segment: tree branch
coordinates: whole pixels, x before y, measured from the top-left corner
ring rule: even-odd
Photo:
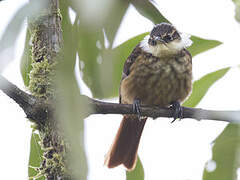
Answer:
[[[27,117],[35,122],[39,123],[46,119],[48,111],[46,110],[49,108],[47,104],[41,99],[35,97],[23,91],[16,86],[10,82],[4,77],[1,74],[0,77],[0,88],[4,93],[15,101],[23,110],[27,116]]]
[[[183,115],[182,119],[186,118],[190,118],[198,120],[210,120],[223,121],[233,123],[240,123],[240,111],[225,111],[207,110],[199,108],[195,108],[183,107]],[[133,110],[132,105],[127,104],[123,104],[109,103],[96,100],[89,98],[88,98],[93,109],[93,113],[91,114],[135,114]],[[140,115],[154,118],[163,117],[173,117],[173,110],[170,108],[163,108],[156,106],[142,106],[140,107],[141,113],[142,114]]]
[[[49,116],[50,108],[51,110],[50,104],[42,100],[24,92],[17,87],[2,76],[0,74],[0,89],[7,95],[11,98],[23,109],[29,119],[30,118],[36,122],[42,121],[43,119]],[[190,118],[198,120],[210,120],[223,121],[233,123],[240,123],[240,111],[225,111],[207,110],[199,108],[195,108],[183,107],[183,118]],[[126,104],[121,104],[104,102],[93,99],[86,96],[83,96],[87,103],[92,107],[92,111],[88,115],[95,114],[135,114],[133,111],[132,105]],[[169,117],[169,118],[173,117],[173,110],[170,108],[161,108],[157,106],[141,106],[140,108],[142,116],[153,117],[151,118],[165,117]]]
[[[29,94],[26,93],[10,82],[4,77],[1,74],[0,77],[0,89],[7,95],[15,101],[20,107],[24,109],[34,104],[36,100],[36,98],[35,98]]]

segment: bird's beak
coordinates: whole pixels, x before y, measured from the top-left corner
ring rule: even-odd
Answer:
[[[165,40],[164,42],[160,37],[154,37],[154,41],[155,40],[158,42],[165,44]]]

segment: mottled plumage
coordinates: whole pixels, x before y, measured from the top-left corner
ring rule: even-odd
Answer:
[[[123,75],[120,88],[121,103],[132,104],[134,99],[141,99],[141,104],[152,105],[158,105],[163,107],[168,106],[174,101],[183,101],[187,96],[191,90],[192,70],[191,54],[185,49],[181,50],[177,55],[172,56],[168,56],[160,58],[152,55],[143,51],[139,46],[137,46],[127,60],[124,66]]]
[[[141,105],[158,105],[162,107],[169,107],[174,102],[182,102],[187,97],[191,90],[192,82],[192,67],[191,54],[184,48],[192,44],[190,38],[179,33],[172,25],[166,23],[162,23],[155,26],[151,32],[141,43],[137,45],[126,61],[123,68],[122,78],[119,91],[120,93],[119,97],[120,103],[127,104],[133,104],[135,100],[140,100]],[[133,170],[136,164],[138,147],[143,129],[147,118],[143,117],[140,120],[137,115],[124,115],[123,119],[113,143],[107,155],[106,154],[105,164],[110,168],[112,168],[122,164],[129,170]]]

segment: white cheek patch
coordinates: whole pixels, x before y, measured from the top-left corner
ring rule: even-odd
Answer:
[[[142,49],[144,51],[148,53],[152,53],[152,52],[149,47],[148,41],[150,37],[150,35],[146,35],[148,36],[145,36],[143,40],[140,42],[140,46]]]
[[[181,38],[181,42],[184,48],[191,46],[193,42],[192,42],[191,38],[190,40],[191,35],[183,33],[180,34]]]
[[[181,33],[180,36],[181,36],[181,40],[176,40],[169,43],[163,44],[159,44],[155,46],[152,46],[148,44],[148,42],[150,35],[145,36],[145,38],[140,42],[140,46],[145,52],[153,54],[155,56],[160,56],[162,55],[175,53],[178,51],[188,47],[192,45],[193,41],[189,38],[192,36],[184,33]]]
[[[180,41],[178,40],[173,40],[172,42],[166,43],[166,45],[170,51],[173,50],[171,51],[178,50],[183,50],[181,49],[186,48],[192,45],[192,43],[193,43],[191,39],[190,40],[191,35],[183,33],[181,33],[180,36],[181,36],[181,40]]]

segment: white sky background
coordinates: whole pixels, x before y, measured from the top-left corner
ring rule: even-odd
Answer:
[[[214,49],[194,57],[193,62],[193,71],[194,79],[198,79],[205,74],[227,66],[235,66],[232,70],[212,87],[198,106],[202,108],[221,110],[225,109],[232,110],[240,109],[240,103],[239,99],[240,85],[239,81],[240,71],[238,67],[240,54],[239,53],[240,25],[234,20],[234,6],[231,0],[204,0],[200,1],[184,0],[165,0],[157,1],[161,5],[160,10],[180,31],[205,38],[221,40],[224,44]],[[139,154],[144,166],[146,180],[164,179],[165,180],[201,180],[204,165],[211,157],[211,143],[221,132],[226,124],[221,122],[205,121],[198,122],[194,120],[188,119],[170,124],[171,119],[159,119],[155,121],[149,120],[145,126],[139,149]],[[13,101],[0,91],[0,112],[1,116],[0,137],[1,146],[0,151],[0,179],[27,179],[27,166],[28,162],[30,137],[31,133],[30,123],[25,119],[25,115],[21,109]],[[86,119],[86,145],[89,164],[89,179],[121,180],[125,179],[125,174],[124,169],[120,167],[110,170],[103,166],[104,156],[112,142],[118,127],[121,119],[121,115],[95,115]],[[152,23],[137,13],[134,8],[130,8],[121,26],[115,43],[118,45],[131,37],[147,31],[151,31]],[[24,88],[19,69],[19,61],[24,44],[24,29],[19,39],[14,54],[14,61],[8,66],[4,72],[5,77],[22,89]],[[0,3],[0,36],[15,11],[26,1],[24,0],[7,0]]]

